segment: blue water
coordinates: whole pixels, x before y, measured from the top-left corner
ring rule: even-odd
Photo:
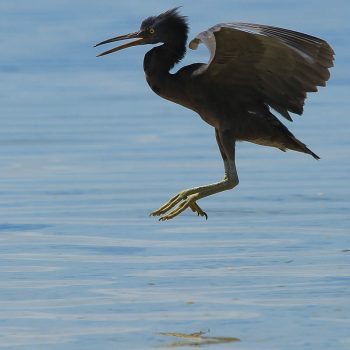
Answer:
[[[150,349],[180,346],[186,350],[183,340],[158,334],[162,332],[190,333],[204,331],[211,337],[239,337],[239,343],[208,345],[207,349],[348,349],[350,345],[350,219],[349,58],[349,1],[228,1],[185,4],[181,11],[190,17],[191,37],[217,23],[227,21],[248,21],[292,28],[325,38],[336,50],[336,64],[327,88],[309,96],[304,115],[287,126],[323,159],[318,162],[306,155],[240,143],[237,148],[237,164],[241,184],[235,190],[204,199],[200,203],[209,216],[208,222],[188,211],[172,221],[161,223],[147,215],[181,189],[216,181],[223,177],[223,168],[212,129],[191,112],[161,99],[150,91],[144,79],[141,59],[147,47],[134,48],[98,59],[93,44],[109,37],[136,30],[143,18],[182,4],[172,1],[131,1],[5,0],[0,3],[0,122],[0,349],[69,349]],[[209,59],[204,48],[189,53],[183,64]]]

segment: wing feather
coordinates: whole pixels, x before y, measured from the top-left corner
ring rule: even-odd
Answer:
[[[210,49],[210,59],[207,65],[201,67],[196,73],[216,84],[235,88],[239,86],[250,89],[256,94],[267,104],[287,119],[292,120],[288,112],[302,114],[303,107],[307,92],[317,92],[317,86],[325,86],[326,82],[330,78],[329,68],[333,66],[334,52],[327,42],[316,37],[290,30],[270,26],[246,23],[226,23],[219,24],[200,34],[190,42],[190,48],[195,49],[202,42]]]

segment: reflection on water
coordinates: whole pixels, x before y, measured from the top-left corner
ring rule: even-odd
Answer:
[[[164,347],[169,348],[174,348],[178,347],[189,346],[198,347],[206,345],[221,344],[231,343],[240,341],[240,339],[233,337],[214,337],[204,336],[205,332],[201,332],[186,334],[187,333],[164,332],[160,333],[160,335],[169,336],[185,339],[180,341],[174,341],[168,344],[164,345]]]
[[[147,215],[180,189],[216,181],[222,177],[223,169],[212,130],[191,112],[162,100],[148,90],[142,70],[143,46],[97,61],[92,44],[109,35],[132,31],[142,17],[179,5],[173,1],[129,2],[33,1],[19,0],[0,4],[2,54],[0,58],[1,83],[0,174],[0,349],[36,350],[49,348],[54,350],[141,349],[210,345],[209,349],[348,349],[350,344],[349,249],[349,127],[348,74],[349,49],[342,38],[348,33],[347,0],[326,10],[314,2],[222,1],[218,7],[205,0],[202,7],[187,4],[182,10],[190,16],[193,35],[217,22],[237,20],[283,25],[324,37],[334,45],[337,61],[329,87],[310,97],[303,116],[290,125],[291,130],[323,159],[317,162],[305,155],[239,143],[237,153],[240,184],[237,189],[201,201],[209,216],[208,222],[188,211],[172,222],[160,223]],[[189,53],[188,60],[207,60],[207,52]],[[201,329],[211,329],[210,334],[190,333]]]

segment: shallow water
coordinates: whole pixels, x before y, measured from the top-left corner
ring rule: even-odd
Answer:
[[[2,54],[0,58],[1,85],[0,90],[0,159],[1,165],[0,188],[0,349],[146,349],[200,346],[215,349],[349,349],[350,307],[349,125],[349,50],[345,39],[349,33],[346,1],[335,1],[327,11],[317,2],[238,1],[234,6],[229,0],[216,7],[204,0],[201,7],[186,4],[182,11],[190,16],[192,35],[218,22],[233,20],[257,22],[290,27],[326,38],[336,48],[337,60],[329,86],[308,99],[304,115],[288,126],[322,158],[318,163],[309,156],[242,143],[237,146],[237,164],[241,183],[237,189],[200,201],[209,216],[208,222],[189,211],[172,221],[161,223],[147,215],[180,189],[219,180],[224,173],[212,130],[191,112],[158,98],[147,88],[142,71],[142,56],[147,48],[136,48],[102,59],[96,59],[92,44],[113,35],[135,30],[143,17],[179,5],[171,1],[144,3],[132,1],[122,5],[117,2],[24,1],[0,2]],[[205,49],[190,53],[185,63],[208,59]],[[174,334],[189,335],[203,331],[202,339],[170,336]],[[241,341],[211,343],[207,340],[219,337]]]

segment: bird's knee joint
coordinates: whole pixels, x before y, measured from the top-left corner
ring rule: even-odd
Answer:
[[[239,179],[237,178],[229,178],[231,179],[227,179],[227,185],[229,189],[233,189],[235,187],[239,184]]]

